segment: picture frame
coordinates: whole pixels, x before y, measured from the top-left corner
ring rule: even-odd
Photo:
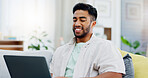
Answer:
[[[126,6],[126,19],[131,20],[139,20],[141,17],[141,4],[139,3],[140,4],[136,3],[128,3],[127,1]]]
[[[95,2],[95,6],[98,12],[100,18],[101,17],[111,17],[111,1],[109,0],[96,0]]]

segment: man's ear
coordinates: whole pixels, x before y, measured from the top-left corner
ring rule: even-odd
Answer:
[[[95,27],[96,23],[96,21],[92,21],[92,28]]]

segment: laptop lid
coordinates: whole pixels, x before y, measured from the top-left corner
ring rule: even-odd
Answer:
[[[4,58],[8,69],[10,74],[11,78],[51,78],[50,73],[48,69],[48,68],[45,58],[40,56],[20,56],[8,55],[4,55]]]

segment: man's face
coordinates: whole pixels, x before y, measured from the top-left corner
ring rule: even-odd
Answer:
[[[77,38],[81,38],[85,37],[88,33],[92,33],[90,32],[91,26],[91,18],[88,12],[89,11],[80,10],[76,10],[73,16],[73,30],[74,34]]]

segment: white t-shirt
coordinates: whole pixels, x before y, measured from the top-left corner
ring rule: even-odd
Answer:
[[[85,44],[86,43],[76,43],[76,44],[71,55],[67,65],[66,68],[65,73],[65,77],[67,77],[72,78],[73,76],[74,68],[80,53],[81,49]]]

